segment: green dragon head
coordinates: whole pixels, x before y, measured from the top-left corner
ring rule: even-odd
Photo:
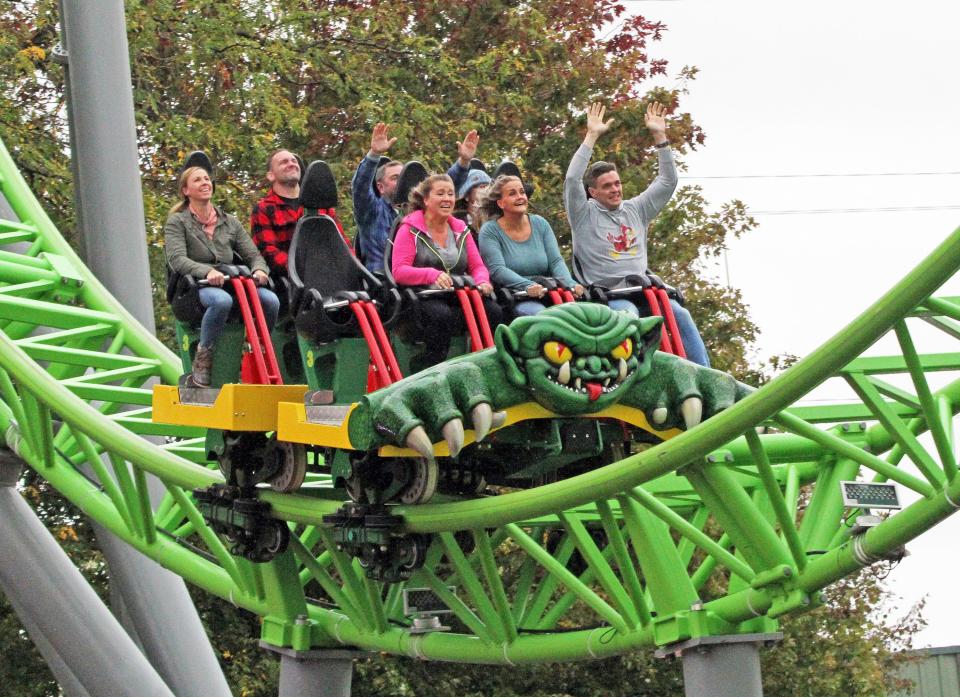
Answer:
[[[510,383],[527,390],[536,402],[558,414],[573,414],[597,412],[617,402],[635,382],[645,377],[650,371],[652,354],[660,339],[661,317],[636,318],[603,305],[588,303],[568,303],[549,308],[535,316],[517,318],[509,325],[498,326],[495,336],[498,356]]]

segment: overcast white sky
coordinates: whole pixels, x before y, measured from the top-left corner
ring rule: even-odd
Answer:
[[[671,77],[685,64],[702,69],[683,104],[708,134],[705,147],[687,156],[687,183],[700,184],[713,204],[739,197],[756,213],[759,228],[731,246],[728,257],[731,283],[742,290],[762,333],[758,354],[761,359],[780,352],[804,356],[859,314],[960,224],[960,174],[960,167],[960,65],[956,50],[956,29],[960,24],[960,7],[955,3],[831,2],[777,3],[670,0],[625,3],[631,10],[669,25],[663,41],[651,46],[650,56],[669,59]],[[956,516],[909,545],[911,554],[890,577],[905,606],[928,593],[928,628],[920,637],[920,645],[960,645],[957,540],[960,535],[960,516]],[[766,214],[761,212],[926,207],[940,210]],[[869,174],[914,173],[909,176],[714,178],[749,175]],[[954,342],[936,345],[937,351],[959,350]],[[947,291],[960,294],[956,278]],[[838,395],[818,392],[820,399]],[[662,84],[677,84],[673,76]]]

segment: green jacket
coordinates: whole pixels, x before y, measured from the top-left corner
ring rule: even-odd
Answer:
[[[165,252],[167,263],[174,272],[203,279],[213,266],[220,263],[234,264],[234,252],[251,271],[261,270],[269,274],[269,269],[249,235],[234,216],[224,213],[221,208],[216,207],[218,218],[212,241],[207,237],[202,226],[187,209],[171,214],[164,225]]]

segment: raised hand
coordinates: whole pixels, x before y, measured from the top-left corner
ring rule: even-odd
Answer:
[[[587,131],[598,136],[608,131],[613,122],[614,118],[604,122],[605,111],[605,107],[602,103],[596,102],[590,105],[587,114]]]
[[[458,160],[463,167],[468,167],[471,159],[475,157],[479,141],[479,136],[475,129],[468,132],[465,136],[462,142],[457,141],[458,155]]]
[[[379,122],[374,126],[370,146],[370,150],[377,155],[383,155],[396,143],[397,137],[390,138],[388,134],[388,127],[384,122]]]
[[[666,123],[665,116],[667,111],[665,106],[656,102],[653,102],[648,105],[645,116],[645,125],[653,137],[656,144],[666,139]]]

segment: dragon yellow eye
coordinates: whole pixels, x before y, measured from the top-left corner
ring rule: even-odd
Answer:
[[[573,355],[571,350],[563,343],[555,341],[550,341],[543,345],[543,354],[548,360],[556,365],[560,365],[572,359]]]
[[[633,352],[633,341],[628,337],[611,352],[612,357],[616,359],[626,359],[630,358]]]

